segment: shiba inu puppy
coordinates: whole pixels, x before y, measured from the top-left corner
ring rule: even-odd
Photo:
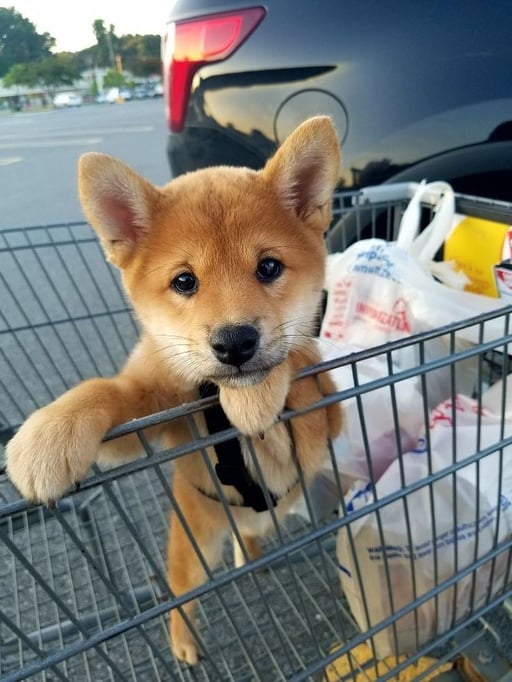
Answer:
[[[83,155],[79,164],[79,194],[85,214],[97,233],[108,259],[121,270],[123,283],[143,330],[140,340],[118,376],[86,380],[28,418],[7,447],[7,468],[12,481],[27,499],[48,504],[85,476],[95,461],[117,464],[139,454],[140,444],[136,434],[102,443],[105,433],[115,425],[183,403],[209,391],[218,391],[221,416],[252,441],[253,459],[246,439],[232,441],[227,451],[211,447],[206,454],[219,477],[215,483],[202,453],[195,452],[175,460],[172,480],[173,494],[182,514],[171,513],[168,555],[168,573],[171,590],[178,596],[203,583],[207,573],[189,538],[191,532],[208,566],[216,565],[229,525],[224,505],[219,500],[219,486],[240,532],[244,547],[235,546],[236,564],[259,554],[257,538],[271,529],[270,505],[281,519],[300,494],[297,460],[307,481],[311,480],[326,457],[328,436],[334,438],[341,428],[341,411],[337,404],[305,413],[284,424],[277,419],[284,407],[300,410],[336,390],[326,374],[292,381],[298,370],[319,360],[312,338],[324,280],[325,248],[323,236],[331,218],[331,202],[339,171],[339,143],[329,118],[316,116],[295,130],[261,171],[223,167],[201,170],[175,179],[159,189],[119,161],[97,152]],[[175,608],[171,615],[171,640],[176,657],[193,665],[198,660],[198,644],[186,621],[193,623],[194,601],[184,604],[185,619]],[[168,446],[190,441],[193,435],[185,421],[172,421],[153,428],[149,436],[158,437]],[[213,412],[195,416],[198,433],[207,434]]]

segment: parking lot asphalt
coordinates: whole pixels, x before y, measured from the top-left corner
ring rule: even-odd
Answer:
[[[83,219],[77,195],[77,161],[81,154],[90,151],[100,151],[120,158],[157,185],[164,184],[171,178],[165,151],[167,134],[163,99],[157,98],[119,104],[85,105],[80,108],[0,114],[0,230],[12,227],[53,224]]]

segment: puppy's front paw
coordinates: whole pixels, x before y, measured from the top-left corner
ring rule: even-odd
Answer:
[[[241,389],[234,389],[221,387],[219,393],[220,404],[231,422],[240,432],[248,436],[254,436],[265,431],[274,424],[281,409],[270,398],[266,401],[262,399],[261,392],[253,390],[253,387]]]
[[[182,662],[192,666],[197,665],[199,658],[198,650],[197,646],[194,641],[184,641],[180,642],[173,643],[173,652],[178,660],[182,661]]]
[[[197,664],[199,660],[199,652],[196,640],[182,619],[180,615],[172,613],[171,618],[171,624],[170,633],[173,652],[177,659],[189,665],[193,666]]]
[[[23,496],[31,501],[47,503],[57,499],[71,486],[85,477],[95,459],[100,443],[105,431],[95,413],[82,412],[69,415],[51,405],[35,412],[30,416],[6,447],[7,472],[11,480]]]
[[[255,436],[271,427],[276,421],[284,407],[290,384],[290,371],[287,365],[283,364],[273,370],[267,378],[259,384],[242,388],[234,388],[222,386],[219,389],[219,400],[221,405],[232,424],[243,434],[249,436]]]

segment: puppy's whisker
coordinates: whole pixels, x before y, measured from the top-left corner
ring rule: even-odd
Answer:
[[[188,340],[183,337],[174,337],[161,336],[159,340],[159,344],[164,344],[165,342],[166,346],[160,345],[159,347],[183,346],[192,347],[199,345],[194,343],[191,344]]]
[[[300,327],[304,325],[308,327],[312,326],[312,320],[308,317],[297,317],[281,323],[273,328],[276,331],[281,330],[285,331],[290,328],[295,328],[300,329]]]

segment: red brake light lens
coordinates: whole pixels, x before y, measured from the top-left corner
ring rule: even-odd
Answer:
[[[172,131],[178,132],[183,129],[192,80],[196,72],[205,64],[222,61],[235,52],[261,21],[266,13],[263,7],[254,7],[233,12],[213,15],[197,19],[170,24],[170,29],[164,40],[163,51],[165,89],[167,97],[166,104],[168,125]]]

